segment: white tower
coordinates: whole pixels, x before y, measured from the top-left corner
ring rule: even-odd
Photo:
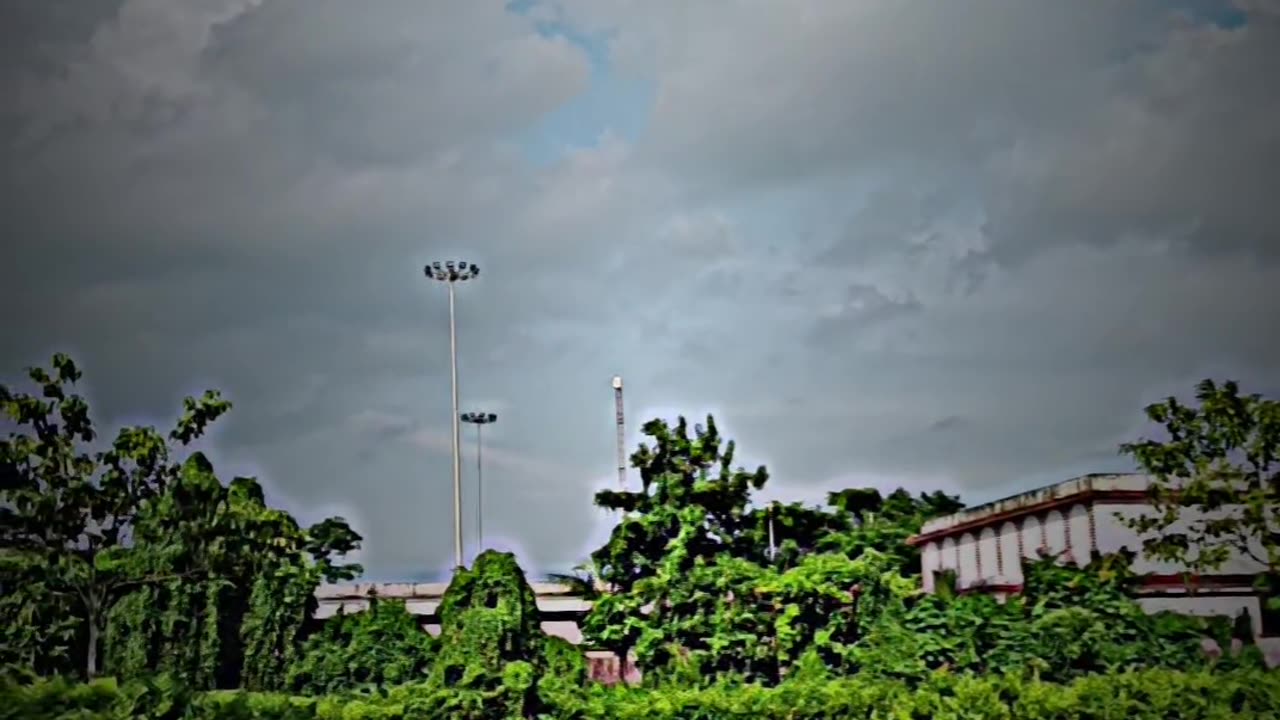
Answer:
[[[617,444],[617,468],[619,485],[619,489],[625,489],[626,477],[623,392],[623,382],[621,376],[613,376],[612,385],[614,389],[615,400]]]

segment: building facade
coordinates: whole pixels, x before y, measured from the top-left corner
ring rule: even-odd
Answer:
[[[1147,493],[1153,479],[1141,474],[1093,474],[972,508],[928,522],[909,542],[921,549],[924,589],[932,593],[942,572],[954,571],[959,592],[988,592],[1004,597],[1022,590],[1024,562],[1045,555],[1082,566],[1089,562],[1094,553],[1108,554],[1127,549],[1136,553],[1133,570],[1145,576],[1136,600],[1150,612],[1169,610],[1185,614],[1237,616],[1246,611],[1252,621],[1255,638],[1270,658],[1280,659],[1280,623],[1275,613],[1266,612],[1264,601],[1251,585],[1263,566],[1245,555],[1234,556],[1215,573],[1197,578],[1195,593],[1189,592],[1179,566],[1147,560],[1142,553],[1143,539],[1124,522],[1152,512]]]
[[[987,592],[1006,597],[1022,590],[1024,563],[1044,555],[1084,566],[1095,553],[1107,554],[1127,549],[1137,554],[1134,570],[1145,576],[1137,600],[1149,612],[1168,610],[1186,614],[1236,616],[1246,611],[1252,621],[1255,639],[1273,666],[1280,665],[1280,617],[1264,611],[1264,601],[1251,586],[1262,565],[1241,557],[1233,558],[1215,574],[1198,578],[1196,593],[1189,593],[1178,566],[1152,562],[1142,557],[1142,539],[1123,522],[1150,512],[1147,492],[1151,478],[1135,474],[1089,475],[931,520],[909,542],[921,549],[924,590],[933,592],[941,572],[953,571],[960,592]],[[320,587],[317,593],[319,621],[335,615],[340,608],[349,613],[367,609],[370,596],[404,602],[429,633],[440,633],[437,610],[448,583],[357,583]],[[581,646],[583,639],[579,626],[592,604],[561,584],[532,582],[543,630]],[[639,681],[639,672],[630,661],[624,669],[614,653],[585,649],[592,678],[605,683]]]

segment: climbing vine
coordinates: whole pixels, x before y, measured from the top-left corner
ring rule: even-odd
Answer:
[[[287,687],[292,691],[312,695],[399,684],[425,680],[437,650],[437,641],[421,627],[418,620],[406,608],[403,602],[387,601],[372,597],[366,610],[352,614],[341,612],[325,621],[321,629],[306,640],[295,661],[288,669]]]
[[[106,669],[120,678],[162,672],[195,689],[238,686],[243,664],[263,687],[278,687],[284,672],[270,664],[287,662],[297,643],[318,582],[354,577],[360,568],[334,560],[358,547],[360,539],[341,518],[331,518],[304,530],[287,513],[267,506],[257,482],[246,477],[222,484],[206,457],[196,451],[180,462],[173,459],[231,406],[214,391],[184,401],[182,415],[167,436],[149,427],[122,428],[107,450],[92,452],[85,447],[97,437],[85,400],[71,391],[81,373],[68,356],[55,355],[50,369],[32,368],[28,374],[39,393],[19,393],[0,385],[0,410],[20,429],[0,443],[0,507],[6,508],[0,528],[0,585],[7,626],[0,661],[42,674],[71,673],[91,677]],[[242,662],[247,645],[273,648],[273,652]]]

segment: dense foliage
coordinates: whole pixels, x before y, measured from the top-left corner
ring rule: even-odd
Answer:
[[[150,427],[125,427],[106,450],[91,450],[96,437],[86,400],[71,391],[81,373],[68,356],[56,355],[51,369],[33,368],[28,373],[39,394],[18,393],[0,385],[0,406],[19,430],[0,442],[0,579],[4,622],[0,661],[7,670],[94,677],[101,670],[99,659],[105,647],[108,671],[125,678],[165,672],[198,689],[220,687],[281,688],[320,579],[354,578],[361,568],[337,563],[334,559],[358,547],[360,539],[341,518],[331,518],[304,530],[287,513],[267,507],[260,485],[249,477],[222,484],[201,452],[174,458],[231,406],[214,391],[185,401],[182,416],[167,437]]]
[[[1260,720],[1280,717],[1280,674],[1253,670],[1209,674],[1159,670],[1086,677],[1064,685],[1000,675],[972,676],[938,674],[913,689],[898,682],[859,677],[822,681],[797,679],[772,687],[724,681],[702,688],[668,687],[657,689],[591,687],[559,696],[543,708],[541,717],[586,720],[812,720],[836,718],[936,718],[948,720],[1165,720]],[[56,680],[24,687],[0,686],[0,720],[122,720],[126,718],[191,718],[197,720],[307,720],[313,718],[328,720],[452,720],[463,716],[439,702],[439,693],[417,685],[398,686],[378,695],[337,695],[320,698],[238,692],[191,695],[164,683],[118,686],[108,680],[80,686]],[[477,717],[507,718],[497,710]]]
[[[440,693],[439,705],[459,718],[520,716],[535,712],[557,693],[585,683],[585,661],[581,653],[561,640],[548,637],[541,629],[536,597],[512,554],[486,551],[479,555],[471,568],[458,570],[444,595],[438,611],[441,623],[440,650],[433,662],[426,686]]]
[[[733,467],[735,443],[722,441],[712,417],[701,427],[652,420],[632,461],[641,476],[638,490],[599,492],[596,504],[618,512],[618,524],[574,582],[595,601],[582,626],[587,642],[638,663],[646,687],[607,689],[589,684],[582,650],[542,632],[535,595],[512,555],[487,551],[456,572],[439,606],[440,635],[431,637],[403,604],[370,597],[368,610],[315,621],[316,585],[356,577],[361,568],[339,562],[361,538],[339,517],[303,529],[288,513],[267,506],[261,486],[249,477],[222,483],[207,457],[188,448],[230,405],[215,392],[188,401],[173,431],[125,427],[109,447],[97,449],[86,402],[70,392],[80,373],[68,357],[55,356],[52,369],[29,371],[39,393],[22,395],[0,385],[0,405],[19,430],[0,443],[0,676],[0,720],[7,717],[706,717],[1185,717],[1266,716],[1280,697],[1276,674],[1266,674],[1246,620],[1145,613],[1135,601],[1131,555],[1097,557],[1084,569],[1046,559],[1025,564],[1022,592],[1002,602],[985,593],[957,593],[951,578],[940,578],[936,593],[922,593],[919,552],[906,541],[928,520],[962,508],[955,496],[855,488],[830,493],[824,506],[752,502],[769,473]],[[1263,538],[1251,546],[1275,578],[1273,519],[1276,405],[1204,383],[1198,410],[1170,403],[1147,409],[1172,438],[1124,446],[1163,483],[1153,495],[1160,513],[1140,528],[1164,532],[1146,551],[1206,568],[1251,532]],[[1236,501],[1244,512],[1172,533],[1180,508],[1218,509]],[[104,665],[115,680],[86,684],[32,679],[36,676],[92,679]],[[1228,651],[1213,659],[1204,652],[1207,638]],[[1208,550],[1192,558],[1187,549],[1203,541]]]
[[[927,519],[960,509],[957,499],[941,494],[913,496],[899,489],[886,497],[871,489],[852,489],[830,494],[827,508],[773,505],[750,510],[751,491],[765,486],[767,473],[731,469],[733,443],[723,449],[711,419],[690,438],[683,419],[673,427],[655,420],[644,427],[655,446],[642,445],[632,460],[641,471],[641,487],[634,492],[600,492],[597,503],[625,513],[610,539],[592,558],[615,591],[598,599],[582,629],[598,645],[632,656],[649,684],[707,684],[728,676],[773,685],[796,672],[833,676],[866,673],[920,683],[934,672],[1030,673],[1044,680],[1066,681],[1083,675],[1159,667],[1189,669],[1205,665],[1205,638],[1230,648],[1234,626],[1230,618],[1207,619],[1144,612],[1132,597],[1134,582],[1129,554],[1097,558],[1086,568],[1067,567],[1048,559],[1028,564],[1023,592],[1003,603],[984,593],[958,594],[945,585],[938,594],[926,595],[920,590],[918,553],[905,542]],[[1234,634],[1247,650],[1217,661],[1221,667],[1262,663],[1249,632]]]
[[[1231,648],[1233,638],[1243,643],[1244,651],[1217,659],[1216,668],[1261,667],[1264,661],[1249,632],[1242,633],[1230,617],[1203,618],[1166,613],[1148,614],[1133,600],[1129,590],[1135,578],[1127,571],[1129,557],[1119,555],[1096,558],[1088,568],[1063,567],[1049,558],[1026,565],[1024,591],[1002,603],[985,593],[956,595],[947,591],[917,597],[883,618],[865,644],[854,651],[861,671],[918,682],[936,670],[980,674],[1030,673],[1039,678],[1062,683],[1086,675],[1129,671],[1141,668],[1197,669],[1206,667],[1204,639],[1212,639],[1221,647]]]
[[[873,489],[855,489],[830,494],[830,508],[811,508],[797,504],[750,507],[751,492],[763,488],[769,477],[762,467],[753,473],[733,468],[734,442],[722,443],[712,417],[690,437],[683,417],[674,427],[656,420],[643,426],[654,447],[643,444],[631,460],[640,471],[640,488],[635,491],[607,491],[597,494],[597,504],[624,514],[607,543],[592,555],[600,576],[614,591],[598,599],[583,628],[588,639],[623,656],[633,654],[647,678],[655,681],[675,675],[707,681],[728,672],[752,681],[776,683],[809,651],[837,670],[852,670],[850,650],[884,612],[913,593],[915,587],[905,578],[918,570],[918,554],[904,542],[926,518],[958,509],[959,501],[941,494],[914,497],[900,490],[885,498]]]
[[[287,688],[306,695],[317,695],[394,685],[420,679],[426,675],[437,650],[435,638],[423,631],[418,619],[407,610],[404,603],[370,597],[368,609],[348,615],[340,609],[336,616],[325,621],[321,629],[306,640],[296,662],[289,667]]]
[[[1233,558],[1252,560],[1266,571],[1258,575],[1258,588],[1269,600],[1267,610],[1280,618],[1280,402],[1254,394],[1244,396],[1234,382],[1218,384],[1206,379],[1196,387],[1197,406],[1187,405],[1172,397],[1146,408],[1147,419],[1163,427],[1165,439],[1145,439],[1123,445],[1121,449],[1156,479],[1150,496],[1156,512],[1130,521],[1134,529],[1150,535],[1145,550],[1151,557],[1180,564],[1194,575],[1217,570]]]

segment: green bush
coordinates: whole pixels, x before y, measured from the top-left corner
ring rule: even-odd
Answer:
[[[55,678],[51,680],[38,680],[32,684],[18,684],[7,681],[0,688],[0,720],[42,720],[60,718],[82,717],[87,719],[117,717],[115,711],[123,703],[124,697],[113,680],[101,680],[89,684],[75,683],[62,678]]]
[[[1257,670],[1186,673],[1162,669],[1084,677],[1066,685],[1034,681],[1018,676],[982,676],[935,673],[919,685],[857,677],[792,679],[773,687],[722,681],[705,688],[676,687],[640,688],[594,686],[559,693],[551,703],[544,697],[540,717],[579,719],[709,720],[736,718],[804,720],[808,718],[931,718],[942,720],[1162,720],[1167,718],[1218,720],[1280,717],[1280,673]],[[513,662],[503,676],[513,686],[481,691],[440,689],[428,683],[405,685],[374,694],[306,698],[275,694],[223,691],[190,696],[162,683],[117,686],[112,680],[85,685],[59,680],[0,687],[0,720],[103,720],[119,718],[191,718],[195,720],[362,720],[402,718],[440,719],[509,718],[507,691],[523,691],[530,678],[528,665]]]
[[[417,618],[407,610],[404,603],[371,598],[368,610],[349,615],[342,612],[326,621],[321,630],[307,639],[295,663],[289,668],[287,687],[306,696],[348,691],[367,686],[397,685],[425,679],[436,650],[436,640],[419,626]]]

